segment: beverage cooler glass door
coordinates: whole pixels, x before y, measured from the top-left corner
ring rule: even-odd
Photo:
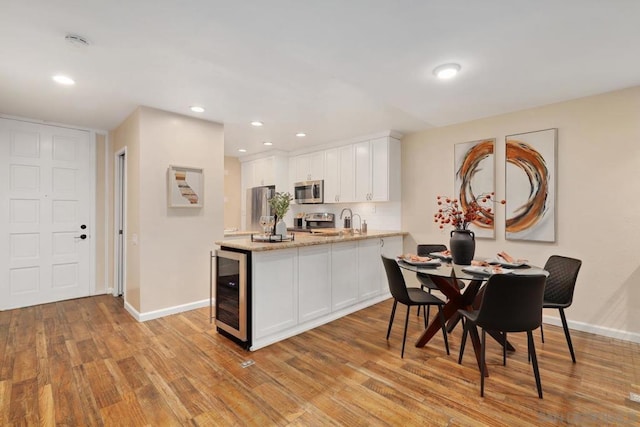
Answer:
[[[216,250],[216,275],[215,322],[216,326],[242,341],[247,341],[247,263],[246,259],[247,255],[242,253],[222,250]]]

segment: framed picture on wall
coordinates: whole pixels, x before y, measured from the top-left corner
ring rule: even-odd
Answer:
[[[495,189],[495,171],[494,160],[495,138],[455,144],[454,151],[454,168],[455,172],[454,185],[455,192],[454,197],[458,199],[462,210],[466,212],[470,203],[476,200],[480,202],[484,195],[492,194]],[[495,238],[494,208],[486,203],[481,204],[477,219],[473,221],[469,227],[474,233],[476,237],[489,238]]]
[[[543,130],[506,136],[506,160],[505,171],[506,207],[505,214],[506,222],[505,227],[506,239],[546,242],[556,242],[556,168],[557,146],[557,128]]]
[[[168,182],[168,207],[181,207],[199,208],[203,206],[204,184],[203,169],[198,168],[174,166],[170,165],[167,172]]]

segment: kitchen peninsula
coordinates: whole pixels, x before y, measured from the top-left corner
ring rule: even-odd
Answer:
[[[365,234],[335,233],[331,235],[296,233],[294,241],[274,242],[256,242],[249,238],[215,241],[221,248],[212,267],[220,271],[212,273],[212,284],[215,288],[216,312],[216,323],[218,331],[237,341],[246,348],[255,350],[324,324],[382,301],[390,297],[380,255],[396,256],[402,253],[404,231],[370,231]],[[242,257],[242,262],[234,262],[240,267],[239,276],[233,277],[223,271],[226,257]],[[234,288],[239,282],[244,284],[244,297],[234,297],[237,301],[225,301],[227,289],[226,281]],[[245,339],[240,339],[227,329],[221,331],[220,322],[235,324],[245,324]],[[236,320],[225,321],[230,304],[237,306]]]

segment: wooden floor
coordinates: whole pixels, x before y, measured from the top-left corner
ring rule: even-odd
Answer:
[[[134,321],[122,307],[122,300],[106,295],[16,310],[0,312],[0,425],[55,425],[78,426],[107,425],[244,425],[275,426],[362,425],[492,425],[518,426],[567,425],[640,425],[640,404],[628,400],[630,391],[640,394],[640,345],[573,331],[578,364],[572,365],[561,328],[546,326],[544,345],[536,334],[544,400],[538,400],[531,367],[527,362],[525,334],[511,334],[517,351],[509,355],[506,368],[501,365],[501,351],[492,340],[487,353],[490,376],[486,381],[485,398],[479,398],[479,372],[470,347],[461,366],[457,362],[461,333],[459,328],[450,335],[452,355],[446,356],[441,335],[421,349],[413,347],[422,323],[412,314],[404,360],[399,357],[405,306],[401,306],[389,341],[384,340],[392,301],[387,301],[314,330],[254,352],[246,352],[215,332],[208,319],[208,308],[141,323]],[[256,363],[245,368],[240,365],[249,359]]]

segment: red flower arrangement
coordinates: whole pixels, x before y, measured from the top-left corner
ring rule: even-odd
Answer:
[[[462,230],[466,230],[472,223],[482,228],[489,228],[493,227],[494,216],[493,205],[495,202],[495,192],[483,194],[474,198],[467,202],[466,200],[459,201],[445,196],[437,196],[438,211],[434,214],[434,222],[439,224],[439,228],[442,229],[447,225],[452,225],[455,229]],[[506,200],[501,200],[499,204],[505,204]]]

